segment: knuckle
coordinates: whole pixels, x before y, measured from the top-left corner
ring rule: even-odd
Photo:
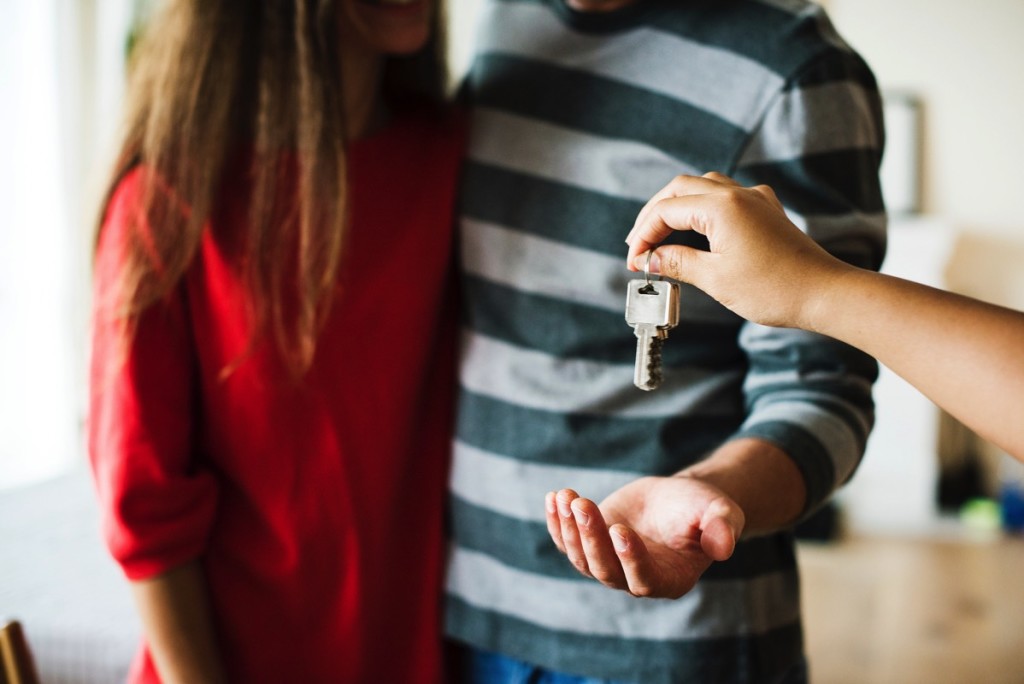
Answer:
[[[746,194],[743,188],[734,187],[730,187],[723,190],[723,194],[726,201],[732,206],[739,206],[743,204],[746,198]]]
[[[761,195],[765,199],[774,204],[780,207],[782,206],[774,190],[771,186],[765,184],[761,184],[753,187],[752,189]]]
[[[673,195],[677,194],[681,194],[684,192],[687,185],[693,177],[686,174],[678,174],[671,180],[667,187]]]
[[[653,596],[653,588],[649,585],[645,583],[635,583],[630,586],[630,593],[639,598],[647,598]]]

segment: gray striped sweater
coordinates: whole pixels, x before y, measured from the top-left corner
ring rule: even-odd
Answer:
[[[722,171],[747,184],[770,183],[794,221],[840,259],[877,270],[884,252],[886,222],[877,175],[883,142],[879,93],[869,68],[835,33],[821,9],[802,0],[643,0],[611,14],[576,14],[558,0],[492,0],[483,11],[476,56],[467,84],[473,126],[462,191],[460,245],[464,310],[459,405],[451,489],[452,545],[447,592],[447,629],[458,640],[565,672],[637,682],[766,682],[800,661],[802,649],[797,569],[791,535],[783,533],[742,542],[731,560],[713,565],[691,593],[679,600],[639,600],[580,577],[548,539],[542,498],[547,491],[570,485],[595,501],[642,474],[670,474],[702,458],[725,441],[742,436],[766,439],[789,453],[806,480],[810,512],[851,475],[860,460],[873,419],[870,389],[878,368],[870,358],[846,346],[812,333],[747,324],[696,289],[683,286],[681,322],[664,346],[665,383],[650,394],[632,387],[635,338],[623,318],[626,281],[624,238],[642,204],[675,175]],[[688,232],[671,239],[707,248],[702,237]]]

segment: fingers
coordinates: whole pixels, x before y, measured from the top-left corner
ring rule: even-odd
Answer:
[[[546,499],[548,530],[559,549],[565,554],[580,573],[593,578],[612,588],[626,589],[626,582],[601,512],[594,502],[581,497],[572,489],[563,489],[556,493],[549,493]]]
[[[725,225],[731,220],[748,218],[756,210],[762,211],[767,206],[784,218],[785,210],[772,189],[767,184],[746,188],[723,174],[710,172],[701,177],[678,176],[648,201],[640,212],[626,239],[629,246],[627,254],[627,267],[632,271],[644,270],[647,251],[656,249],[650,263],[652,272],[683,280],[696,284],[690,277],[679,277],[679,273],[666,266],[666,257],[659,245],[675,231],[693,230],[709,238],[715,251],[715,240],[712,232],[717,225]]]
[[[639,213],[625,241],[633,247],[633,239],[639,227],[647,221],[649,216],[660,202],[668,199],[708,193],[720,190],[724,187],[741,187],[737,182],[725,175],[715,172],[710,172],[701,177],[685,175],[677,176],[648,200]],[[632,270],[640,270],[633,267],[634,257],[660,242],[671,233],[672,228],[668,228],[666,232],[659,238],[653,241],[649,241],[646,246],[631,249],[627,262]]]
[[[561,533],[561,525],[557,510],[556,496],[555,492],[547,492],[545,499],[546,522],[549,535],[556,546],[563,554],[566,552]]]
[[[662,199],[650,206],[643,219],[638,222],[630,235],[627,256],[627,263],[633,270],[637,270],[636,257],[657,246],[675,231],[686,230],[693,230],[706,235],[710,221],[710,217],[714,216],[716,195],[706,194],[693,194]]]
[[[697,578],[684,573],[663,577],[656,559],[641,537],[632,529],[622,524],[616,524],[608,528],[599,508],[593,501],[580,497],[572,489],[564,489],[557,492],[549,492],[546,497],[546,516],[549,533],[557,546],[569,559],[581,574],[596,579],[608,587],[626,591],[638,597],[658,597],[677,598],[690,589]],[[710,519],[706,535],[714,553],[723,560],[731,555],[740,532],[733,533],[734,522],[729,511],[723,508],[722,516]]]
[[[650,199],[640,211],[634,223],[634,229],[644,218],[651,207],[663,199],[715,191],[723,186],[741,187],[738,183],[726,175],[715,172],[710,172],[699,177],[685,174],[676,176]],[[630,241],[633,231],[632,229],[627,237],[626,242]]]
[[[681,245],[663,245],[654,251],[650,261],[650,272],[695,285],[699,285],[703,271],[707,268],[707,262],[712,255],[697,249]],[[639,270],[643,268],[646,260],[646,253],[635,257],[634,264]]]
[[[742,512],[729,500],[725,499],[710,506],[701,523],[700,545],[685,550],[664,548],[656,543],[650,549],[634,529],[622,523],[614,523],[609,529],[599,507],[592,501],[581,497],[571,489],[562,489],[547,494],[545,505],[549,536],[578,571],[610,588],[627,591],[635,596],[648,597],[678,598],[692,588],[702,569],[693,569],[697,564],[705,568],[714,560],[725,560],[731,556],[743,527]]]
[[[570,489],[563,489],[556,494],[555,499],[561,539],[563,546],[563,551],[579,572],[587,576],[592,576],[586,554],[581,541],[579,532],[571,505],[579,497],[577,493]]]
[[[601,511],[595,503],[587,499],[577,498],[571,504],[573,518],[579,530],[579,537],[590,575],[605,585],[614,588],[623,589],[627,587],[625,576],[615,550]]]
[[[658,576],[656,564],[643,541],[636,532],[622,524],[615,524],[610,529],[609,534],[625,577],[626,587],[631,594],[640,597],[648,597],[661,595],[658,584]]]

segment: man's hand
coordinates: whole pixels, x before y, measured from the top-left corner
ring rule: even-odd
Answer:
[[[570,489],[548,493],[546,498],[547,526],[553,541],[581,573],[594,578],[607,586],[645,597],[677,598],[689,592],[712,562],[726,560],[731,556],[745,525],[744,513],[734,501],[716,487],[690,476],[678,475],[671,477],[644,477],[624,486],[606,498],[599,506]]]

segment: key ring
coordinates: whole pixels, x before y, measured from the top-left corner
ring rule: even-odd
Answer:
[[[653,249],[649,249],[646,254],[647,254],[644,266],[644,272],[646,288],[651,286],[650,273],[650,265],[651,259],[655,250]]]
[[[646,252],[647,256],[644,266],[644,272],[645,284],[639,291],[640,294],[655,294],[659,291],[653,285],[650,278],[650,263],[654,250],[649,250]]]

